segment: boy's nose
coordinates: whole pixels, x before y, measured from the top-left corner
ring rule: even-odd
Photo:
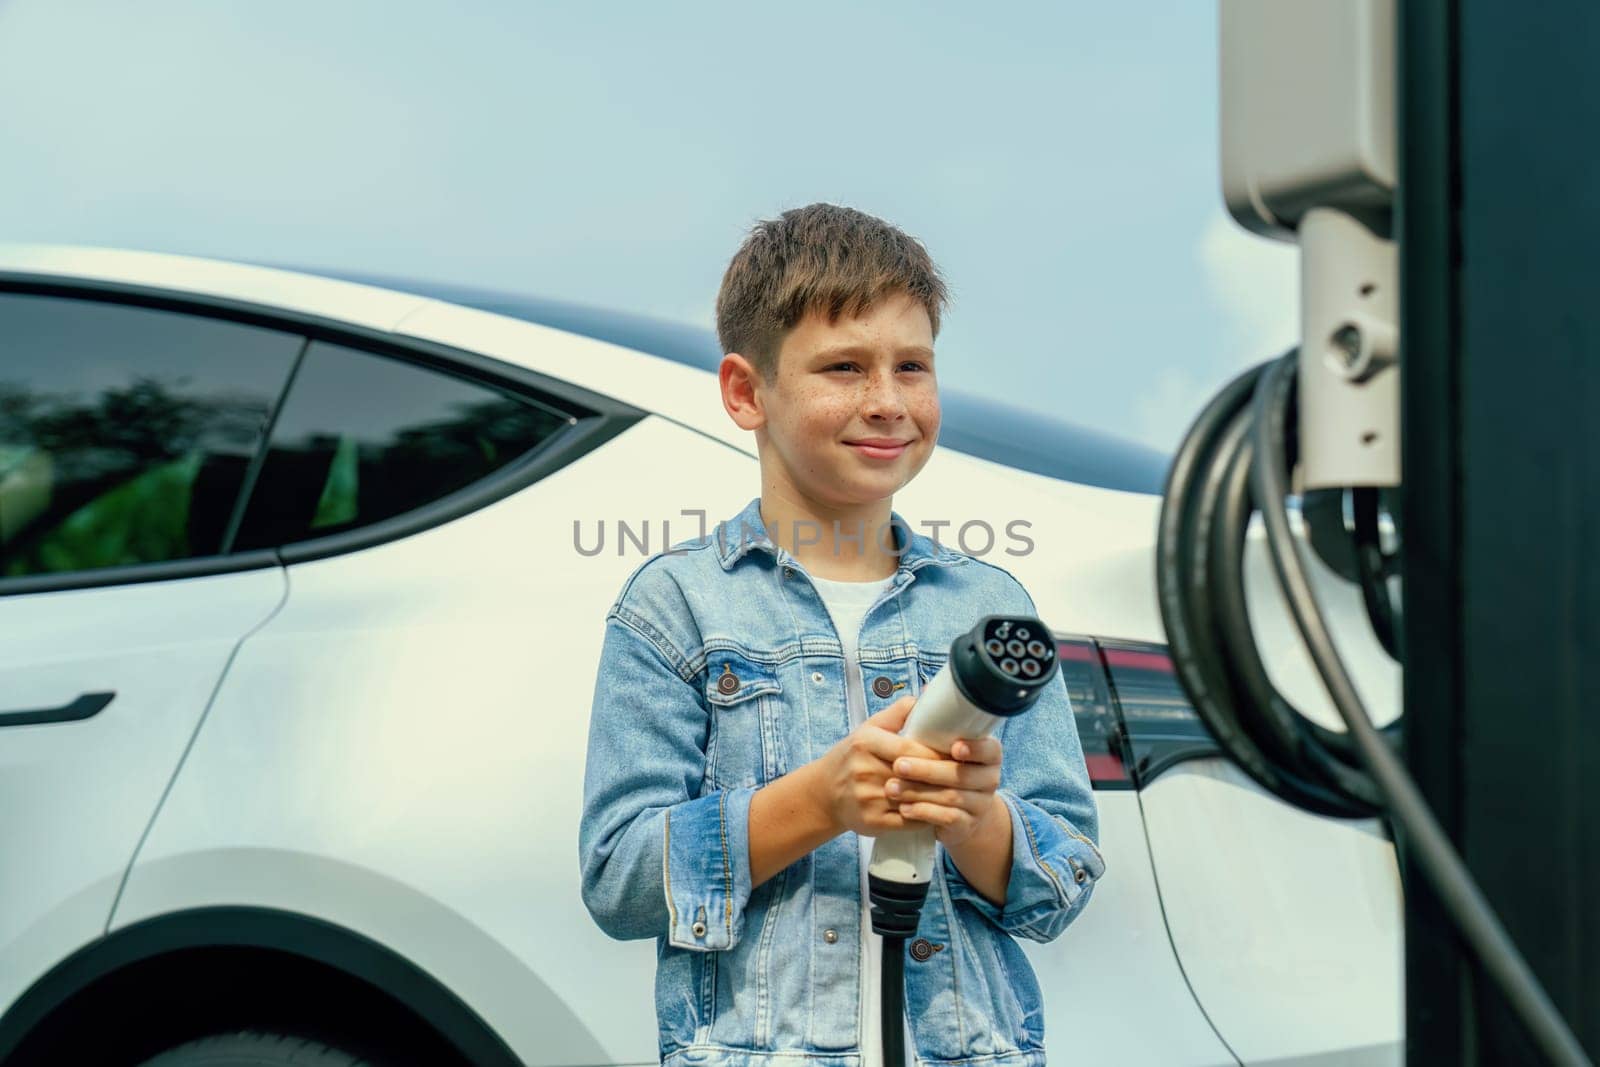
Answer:
[[[869,385],[867,398],[864,403],[864,414],[870,417],[887,418],[896,417],[904,412],[905,405],[898,386],[892,380],[888,382],[876,382]]]

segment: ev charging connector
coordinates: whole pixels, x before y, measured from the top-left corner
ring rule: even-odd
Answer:
[[[958,739],[977,739],[991,734],[1008,719],[1031,709],[1058,669],[1054,639],[1038,618],[990,614],[953,642],[946,664],[921,692],[899,734],[946,754]],[[868,874],[873,932],[884,937],[882,980],[882,1036],[885,1067],[901,1067],[906,1062],[903,1035],[905,939],[914,935],[934,870],[936,835],[932,825],[884,833],[875,838]]]

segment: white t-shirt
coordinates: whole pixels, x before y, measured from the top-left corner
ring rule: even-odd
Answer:
[[[811,576],[811,580],[832,617],[844,649],[849,713],[852,730],[866,719],[864,683],[857,656],[857,642],[865,613],[895,580],[892,575],[885,579],[870,581],[838,581]],[[861,857],[861,943],[863,947],[862,976],[862,1067],[882,1067],[883,1060],[881,1027],[882,937],[872,931],[867,870],[874,838],[857,834]],[[907,1064],[915,1063],[915,1049],[909,1025],[906,1021],[904,1043]]]

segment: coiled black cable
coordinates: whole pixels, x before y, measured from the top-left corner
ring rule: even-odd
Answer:
[[[1395,824],[1425,877],[1485,969],[1553,1064],[1589,1065],[1590,1061],[1509,938],[1409,777],[1398,753],[1398,721],[1381,730],[1374,726],[1327,630],[1287,518],[1288,474],[1295,460],[1295,377],[1297,350],[1234,378],[1209,404],[1186,435],[1168,477],[1158,536],[1157,587],[1176,672],[1195,707],[1222,747],[1263,787],[1309,811],[1354,817],[1384,814]],[[1308,720],[1277,693],[1261,665],[1245,608],[1242,556],[1250,515],[1258,509],[1263,516],[1271,558],[1297,628],[1348,731],[1330,731]],[[1375,493],[1354,496],[1356,568],[1369,616],[1384,648],[1404,664],[1398,618],[1387,589],[1393,561],[1382,553]]]
[[[1251,632],[1246,602],[1243,565],[1249,521],[1255,509],[1249,485],[1256,447],[1245,420],[1235,423],[1240,440],[1231,458],[1224,456],[1226,475],[1222,488],[1223,500],[1210,535],[1219,547],[1211,573],[1219,610],[1216,616],[1220,639],[1244,680],[1246,692],[1262,714],[1263,726],[1275,739],[1290,766],[1309,768],[1308,775],[1349,800],[1356,815],[1378,814],[1382,803],[1379,790],[1363,770],[1347,733],[1328,729],[1305,718],[1285,700],[1270,681]],[[1393,725],[1391,735],[1400,728]]]
[[[1365,604],[1377,638],[1388,654],[1398,662],[1404,661],[1400,615],[1389,594],[1389,581],[1398,571],[1398,556],[1386,554],[1382,549],[1379,525],[1380,491],[1372,488],[1356,488],[1351,490],[1353,518],[1353,539],[1356,551],[1356,569]]]
[[[1265,363],[1236,377],[1207,405],[1188,432],[1169,471],[1157,538],[1157,589],[1171,657],[1192,703],[1222,748],[1259,784],[1287,801],[1315,813],[1344,818],[1370,818],[1380,813],[1378,788],[1366,778],[1347,736],[1309,721],[1280,695],[1266,673],[1253,639],[1243,591],[1243,556],[1252,504],[1248,474],[1256,448],[1250,436],[1251,400]],[[1385,731],[1392,744],[1398,744],[1398,726]]]

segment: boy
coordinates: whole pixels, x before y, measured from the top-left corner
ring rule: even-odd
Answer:
[[[717,302],[722,402],[735,423],[757,435],[761,493],[712,535],[679,544],[636,568],[608,613],[590,726],[580,844],[583,901],[612,938],[657,938],[655,998],[662,1063],[874,1067],[880,1062],[879,936],[871,932],[864,871],[875,835],[920,824],[936,827],[935,873],[905,960],[905,1049],[925,1065],[983,1060],[985,1067],[1035,1067],[1045,1062],[1041,991],[1015,936],[1050,942],[1080,913],[1105,867],[1097,848],[1097,813],[1063,679],[992,737],[958,742],[945,754],[897,736],[921,688],[942,666],[953,640],[987,614],[1036,614],[1032,599],[1007,571],[914,534],[890,502],[930,458],[941,420],[932,349],[946,288],[921,245],[881,219],[821,203],[757,224],[728,267]]]

